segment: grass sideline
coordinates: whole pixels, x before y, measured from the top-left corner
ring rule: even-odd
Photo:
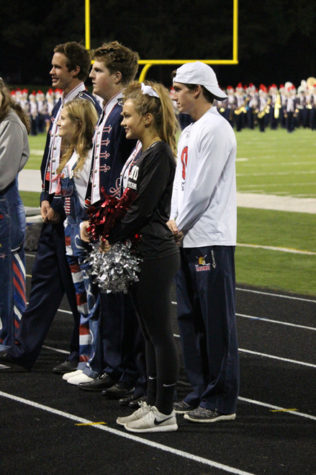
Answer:
[[[299,129],[290,134],[281,129],[274,131],[267,129],[264,134],[258,131],[245,130],[236,134],[238,147],[237,158],[237,191],[242,192],[272,194],[281,196],[288,195],[297,197],[316,198],[316,133],[308,129]],[[236,253],[236,279],[239,284],[316,297],[316,255],[306,255],[260,248],[243,247],[237,246]],[[316,252],[316,222],[315,215],[300,213],[282,212],[249,208],[238,208],[238,243],[242,244],[264,246],[273,246],[293,250]],[[31,156],[26,166],[29,169],[39,169],[45,141],[45,133],[34,137],[30,137]],[[39,193],[20,192],[25,206],[39,206]]]

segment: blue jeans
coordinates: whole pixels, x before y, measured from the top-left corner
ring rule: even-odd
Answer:
[[[4,345],[9,346],[14,342],[15,330],[19,325],[21,315],[25,308],[25,265],[23,245],[26,223],[25,218],[24,207],[18,191],[18,183],[16,179],[5,191],[0,194],[0,280],[2,284],[0,299],[0,342]]]

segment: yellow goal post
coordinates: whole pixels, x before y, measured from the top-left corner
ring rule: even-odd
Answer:
[[[238,0],[233,0],[233,31],[232,38],[233,36],[232,53],[232,59],[180,59],[176,60],[160,59],[139,59],[139,65],[143,65],[139,78],[139,83],[145,80],[148,70],[154,65],[179,65],[191,62],[200,61],[207,64],[214,65],[234,65],[238,64]],[[85,41],[86,49],[90,50],[90,0],[85,0]]]

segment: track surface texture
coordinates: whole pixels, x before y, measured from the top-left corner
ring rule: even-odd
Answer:
[[[67,302],[63,301],[50,330],[39,358],[31,372],[11,367],[0,367],[0,474],[18,474],[122,474],[149,475],[158,473],[169,474],[215,474],[219,473],[262,474],[316,474],[315,438],[316,416],[315,394],[316,344],[316,299],[246,288],[237,286],[237,315],[239,338],[241,377],[240,395],[236,420],[231,422],[219,422],[211,424],[193,424],[178,415],[178,432],[133,435],[114,423],[117,416],[130,414],[130,409],[120,407],[116,401],[108,401],[98,393],[89,393],[67,383],[51,372],[52,367],[64,359],[68,346],[72,324]],[[189,388],[182,369],[178,390],[178,399],[185,395]],[[176,318],[176,303],[173,295],[173,316],[175,339],[179,342]],[[31,274],[32,254],[27,254],[27,274]]]

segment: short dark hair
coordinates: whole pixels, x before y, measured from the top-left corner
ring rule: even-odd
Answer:
[[[139,57],[138,53],[128,48],[116,41],[112,41],[114,42],[105,43],[100,47],[93,51],[93,59],[103,62],[112,74],[118,71],[122,73],[122,82],[125,86],[134,79],[138,69],[138,63]]]
[[[67,42],[62,44],[57,45],[54,49],[54,53],[61,53],[65,55],[67,59],[67,63],[66,64],[69,71],[74,70],[78,65],[80,68],[78,75],[78,79],[85,81],[88,76],[91,63],[89,52],[85,48],[83,45],[77,42]]]
[[[212,103],[216,98],[212,93],[207,90],[204,86],[200,85],[201,87],[204,98],[208,101],[206,102]],[[198,86],[195,84],[185,84],[186,87],[191,90],[193,90]]]

